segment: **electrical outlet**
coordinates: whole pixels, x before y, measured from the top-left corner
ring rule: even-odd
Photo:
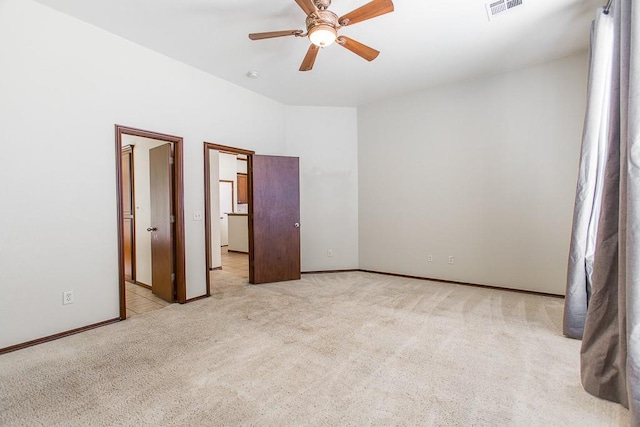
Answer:
[[[454,256],[449,256],[448,259],[448,263],[451,264],[455,264],[455,260]]]
[[[203,219],[203,215],[202,211],[194,211],[193,218],[194,221],[201,221]]]
[[[329,257],[333,257],[333,252],[332,250],[328,250],[327,252],[327,256]]]
[[[74,301],[73,291],[64,291],[63,294],[63,305],[72,304]]]
[[[428,255],[427,260],[429,262],[433,262],[433,255],[429,254],[431,255]]]

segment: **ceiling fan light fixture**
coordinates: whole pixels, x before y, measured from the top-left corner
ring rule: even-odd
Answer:
[[[328,46],[332,44],[336,41],[337,36],[337,32],[335,28],[329,25],[325,25],[321,24],[316,26],[309,30],[308,36],[310,41],[315,45],[319,47],[324,47]]]
[[[338,37],[338,32],[341,28],[362,22],[394,11],[393,0],[372,0],[360,7],[340,17],[328,9],[331,4],[331,0],[294,0],[306,15],[306,33],[301,30],[293,30],[275,31],[249,34],[249,39],[258,40],[289,36],[302,37],[308,37],[310,44],[299,71],[308,71],[312,70],[317,56],[321,48],[336,43],[368,61],[376,59],[380,52],[345,36]],[[490,0],[497,1],[521,2],[525,0]]]

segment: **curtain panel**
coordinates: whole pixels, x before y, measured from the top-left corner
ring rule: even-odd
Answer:
[[[582,338],[581,359],[581,375],[584,388],[593,395],[620,403],[631,409],[632,425],[640,425],[640,113],[640,8],[631,0],[614,0],[609,15],[598,12],[592,33],[588,105],[586,113],[569,262],[564,322],[564,334],[572,338]]]
[[[589,81],[586,113],[583,134],[580,164],[574,212],[572,236],[570,247],[566,299],[572,303],[566,305],[564,316],[564,334],[572,338],[582,338],[587,311],[587,302],[591,294],[596,234],[601,206],[605,161],[607,153],[611,99],[612,70],[613,52],[611,48],[614,38],[613,16],[599,12],[592,26],[591,37]]]

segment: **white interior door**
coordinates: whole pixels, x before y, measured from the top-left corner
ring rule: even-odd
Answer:
[[[220,214],[221,246],[228,246],[228,213],[233,213],[233,182],[227,181],[220,181],[219,184],[220,189],[219,193],[220,197]]]

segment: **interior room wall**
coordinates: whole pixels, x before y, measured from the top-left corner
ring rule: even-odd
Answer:
[[[220,170],[220,152],[217,150],[208,150],[210,170],[209,183],[209,192],[211,221],[210,234],[211,249],[210,252],[210,264],[211,268],[218,268],[222,266],[221,252],[219,249],[221,246],[221,232],[219,224],[220,212],[219,184]]]
[[[122,140],[124,146],[129,145],[133,145],[134,173],[134,188],[135,208],[134,212],[135,230],[135,280],[144,284],[152,286],[151,242],[151,235],[146,229],[152,226],[150,214],[150,191],[149,150],[155,147],[166,144],[166,141],[160,141],[147,138],[129,135],[123,135]]]
[[[241,158],[238,158],[237,161],[237,173],[240,173],[247,174],[247,163],[246,156],[243,161]]]
[[[204,221],[194,221],[194,211],[204,211],[203,141],[215,141],[225,145],[242,147],[266,154],[283,154],[285,150],[285,107],[281,104],[241,88],[29,0],[2,0],[0,4],[0,111],[0,133],[5,161],[0,169],[0,195],[3,201],[0,225],[0,281],[4,293],[0,305],[0,348],[119,317],[117,226],[114,123],[184,137],[184,172],[187,298],[206,294]],[[74,304],[62,305],[63,291],[74,291]]]
[[[564,294],[567,260],[587,86],[587,54],[581,53],[543,64],[436,88],[359,108],[359,219],[360,267],[364,269],[558,294]],[[454,256],[454,264],[449,264],[449,256]]]
[[[286,130],[287,154],[300,158],[301,226],[301,271],[311,271],[353,269],[358,268],[358,164],[357,149],[358,135],[357,112],[356,108],[312,107],[286,107]],[[333,257],[327,256],[330,249]],[[315,127],[308,124],[315,123]]]
[[[233,181],[233,211],[237,213],[237,155],[234,155],[226,153],[220,153],[219,156],[220,170],[219,180],[229,181]]]

